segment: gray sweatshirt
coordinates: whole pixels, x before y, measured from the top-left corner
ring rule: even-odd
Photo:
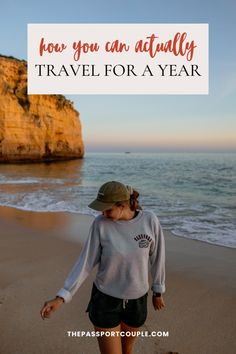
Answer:
[[[139,211],[139,214],[134,218],[128,221],[124,220],[114,221],[101,215],[96,218],[91,226],[87,240],[82,249],[80,256],[65,281],[64,286],[56,295],[63,297],[66,303],[70,301],[75,293],[89,274],[93,267],[98,264],[98,270],[94,281],[97,288],[104,293],[120,299],[136,299],[144,295],[149,290],[148,276],[150,263],[150,267],[152,278],[152,291],[161,293],[165,292],[165,245],[163,233],[158,219],[154,213],[150,211]]]

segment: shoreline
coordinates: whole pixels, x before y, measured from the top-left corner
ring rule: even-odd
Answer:
[[[40,211],[35,210],[31,210],[18,208],[14,206],[6,206],[0,205],[0,216],[2,212],[2,210],[7,209],[11,210],[12,209],[21,212],[32,213],[46,214],[44,213],[54,214],[58,214],[62,215],[63,214],[68,215],[68,217],[73,216],[71,217],[79,216],[87,218],[88,219],[96,217],[91,213],[92,214],[86,213],[82,213],[81,211],[77,212],[67,211],[46,211],[38,210]],[[164,230],[165,234],[171,235],[171,237],[189,240],[199,242],[203,244],[206,244],[219,247],[223,247],[223,248],[236,250],[236,247],[232,247],[225,245],[214,243],[208,241],[204,241],[199,239],[188,237],[181,235],[177,235],[173,232],[170,230],[166,230],[163,226],[163,232]]]
[[[72,354],[99,353],[96,338],[75,338],[66,336],[67,331],[92,331],[93,329],[85,312],[95,271],[88,277],[74,297],[71,303],[67,304],[49,320],[42,321],[39,314],[43,302],[53,297],[63,284],[64,280],[77,258],[93,217],[88,215],[59,212],[39,212],[25,211],[8,207],[0,207],[0,224],[1,260],[0,313],[5,321],[0,326],[0,352],[4,354],[37,354],[41,353],[50,354],[56,351],[59,354],[68,353]],[[134,354],[145,353],[165,354],[170,353],[189,354],[210,353],[219,354],[236,351],[236,342],[234,338],[234,331],[236,324],[235,302],[236,284],[235,268],[236,262],[234,249],[210,244],[196,240],[173,236],[164,231],[166,241],[167,267],[167,290],[164,296],[167,308],[157,313],[152,308],[150,291],[148,302],[148,318],[141,331],[169,331],[169,337],[138,338],[134,348]]]

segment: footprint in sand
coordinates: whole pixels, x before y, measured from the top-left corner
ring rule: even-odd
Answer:
[[[0,299],[0,306],[4,305],[3,304],[5,299],[4,296],[1,296]]]

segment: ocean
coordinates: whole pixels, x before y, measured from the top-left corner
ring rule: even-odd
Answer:
[[[236,248],[236,153],[86,153],[85,159],[60,162],[25,164],[0,164],[0,205],[35,211],[63,211],[75,213],[95,214],[87,206],[95,197],[99,186],[108,180],[117,180],[132,186],[140,192],[140,202],[143,208],[152,210],[157,214],[164,229],[171,231],[174,235],[199,240],[218,245]]]

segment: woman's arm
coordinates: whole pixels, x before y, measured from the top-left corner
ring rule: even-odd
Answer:
[[[155,309],[160,309],[164,307],[164,303],[162,295],[165,291],[165,244],[164,235],[160,224],[158,218],[154,215],[154,224],[155,242],[151,245],[150,254],[151,273],[153,282],[151,287],[154,295],[153,298],[153,305]]]
[[[96,218],[90,229],[87,241],[86,242],[83,247],[79,257],[65,281],[63,288],[58,291],[57,296],[63,298],[66,303],[71,301],[72,297],[87,277],[92,269],[99,262],[101,255],[101,251],[100,236],[99,229],[97,225]]]
[[[56,297],[53,299],[45,302],[40,312],[42,318],[44,319],[50,317],[51,313],[59,309],[64,302],[69,302],[72,298],[72,297],[86,278],[95,265],[99,262],[101,254],[101,248],[99,231],[95,221],[94,221],[90,229],[87,241],[86,242],[83,247],[79,257],[65,281],[64,287],[59,290]]]

